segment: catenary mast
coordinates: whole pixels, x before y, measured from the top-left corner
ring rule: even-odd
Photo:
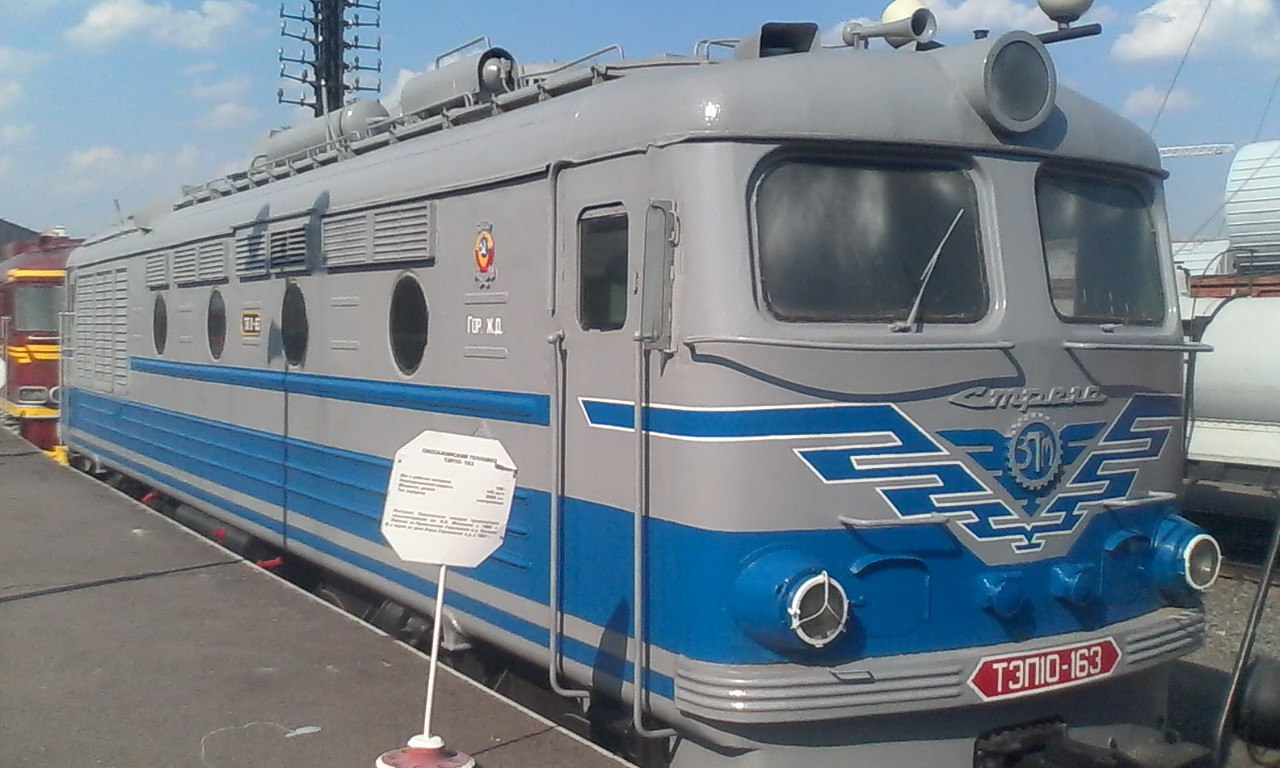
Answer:
[[[282,37],[300,41],[311,49],[303,48],[296,57],[287,56],[283,48],[279,49],[280,77],[301,83],[305,87],[296,98],[287,97],[283,88],[278,91],[278,102],[312,108],[317,117],[344,106],[353,94],[364,91],[377,92],[381,87],[381,79],[373,86],[361,85],[360,72],[381,72],[381,59],[374,65],[361,65],[358,51],[381,50],[380,36],[374,44],[361,44],[358,32],[348,35],[362,28],[377,28],[380,24],[380,0],[306,0],[297,13],[286,12],[282,3],[280,11]],[[373,20],[362,20],[358,10],[374,11]],[[289,65],[298,65],[299,70],[290,72]],[[296,22],[299,26],[291,27],[290,22]],[[354,54],[348,61],[348,53]]]

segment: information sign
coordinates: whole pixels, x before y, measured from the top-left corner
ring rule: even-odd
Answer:
[[[500,545],[504,537],[514,491],[517,469],[500,442],[496,439],[426,430],[396,452],[381,520],[381,533],[402,560],[456,567],[478,566]]]

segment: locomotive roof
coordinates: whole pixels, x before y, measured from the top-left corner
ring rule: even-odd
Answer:
[[[768,58],[711,62],[681,56],[570,69],[561,80],[574,85],[552,92],[543,84],[528,85],[543,97],[521,100],[518,92],[501,104],[481,104],[454,111],[467,121],[452,125],[448,111],[429,125],[397,135],[394,129],[332,150],[301,174],[279,166],[254,180],[249,173],[205,185],[203,197],[189,194],[170,213],[98,236],[101,246],[77,250],[72,263],[90,263],[174,244],[266,218],[446,191],[471,184],[542,173],[555,160],[582,161],[679,142],[717,140],[780,141],[836,141],[1002,153],[1015,152],[1162,173],[1156,146],[1142,129],[1092,100],[1059,85],[1054,113],[1042,127],[1025,135],[1001,136],[983,120],[945,69],[951,62],[930,52],[837,48]]]
[[[81,244],[83,240],[57,236],[43,235],[35,240],[18,242],[10,245],[10,249],[13,254],[11,258],[0,261],[0,281],[7,280],[10,272],[21,270],[32,270],[36,271],[65,269],[72,249]]]

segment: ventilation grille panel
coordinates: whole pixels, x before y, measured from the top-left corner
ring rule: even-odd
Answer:
[[[376,262],[421,260],[434,258],[434,202],[416,202],[373,211],[372,260]]]
[[[363,213],[347,214],[326,218],[322,225],[322,234],[325,264],[331,266],[340,266],[364,263],[369,260],[369,214]]]
[[[214,281],[226,279],[226,243],[221,240],[202,242],[198,248],[198,279],[202,281]]]
[[[179,285],[194,282],[198,279],[197,256],[197,248],[195,244],[188,244],[174,249],[172,254],[173,274],[174,282]]]
[[[270,233],[270,264],[272,270],[294,270],[305,269],[307,265],[307,240],[305,227],[299,227],[286,230],[274,231]]]
[[[146,258],[146,283],[149,288],[159,288],[167,286],[169,281],[168,266],[168,254],[163,252],[148,254]]]
[[[238,235],[235,242],[235,253],[236,273],[243,276],[262,275],[266,273],[266,235],[260,232],[245,232]]]

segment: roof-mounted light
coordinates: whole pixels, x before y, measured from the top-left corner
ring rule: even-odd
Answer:
[[[946,59],[944,70],[953,78],[977,113],[996,131],[1006,134],[1023,134],[1031,131],[1043,124],[1054,108],[1056,96],[1056,72],[1045,46],[1038,38],[1026,32],[1014,31],[995,38],[936,51],[931,55]]]

